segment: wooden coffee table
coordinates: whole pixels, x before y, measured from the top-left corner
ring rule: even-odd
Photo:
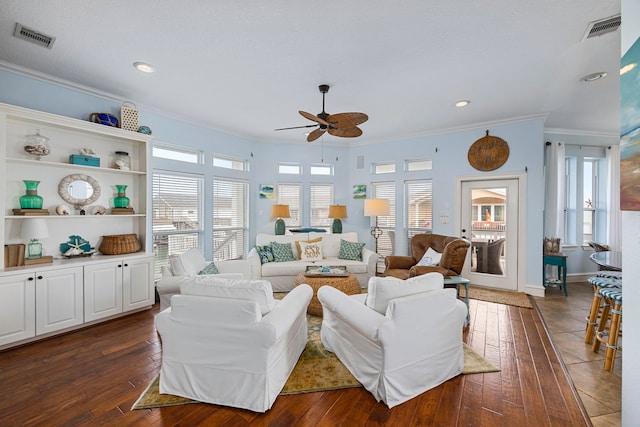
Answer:
[[[323,316],[322,306],[317,297],[317,291],[322,286],[331,286],[349,295],[361,294],[361,289],[359,281],[353,273],[350,273],[346,276],[311,277],[305,276],[304,273],[300,273],[296,278],[294,283],[294,287],[304,283],[308,284],[313,290],[313,296],[307,308],[307,313],[318,316]]]

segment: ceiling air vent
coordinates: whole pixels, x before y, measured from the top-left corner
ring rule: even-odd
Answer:
[[[46,48],[51,49],[53,44],[55,41],[55,37],[49,36],[32,29],[26,27],[21,24],[17,23],[16,24],[14,32],[14,37],[25,40]]]
[[[588,26],[582,40],[583,41],[590,38],[601,36],[608,33],[616,31],[620,27],[621,23],[621,15],[617,15],[615,16],[592,22]]]

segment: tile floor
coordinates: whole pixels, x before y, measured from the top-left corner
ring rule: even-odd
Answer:
[[[564,297],[560,288],[548,288],[545,298],[534,297],[546,324],[560,353],[594,427],[621,425],[621,394],[622,368],[621,351],[617,354],[613,372],[603,370],[605,349],[602,345],[598,353],[593,353],[590,344],[584,343],[586,320],[593,297],[593,290],[589,283],[567,283],[568,297]]]

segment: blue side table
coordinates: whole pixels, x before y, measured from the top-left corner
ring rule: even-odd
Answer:
[[[547,253],[543,254],[543,283],[545,287],[552,287],[561,286],[565,296],[567,296],[566,281],[567,267],[566,262],[567,256],[564,254],[559,252],[557,253]],[[551,279],[546,277],[546,265],[556,266],[558,270],[558,279]]]

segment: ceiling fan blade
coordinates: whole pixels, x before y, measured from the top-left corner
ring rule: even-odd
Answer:
[[[317,124],[310,124],[312,125],[308,125],[292,127],[281,128],[275,129],[275,131],[288,130],[292,129],[307,128],[312,127],[316,127],[319,125]]]
[[[339,129],[352,128],[357,126],[367,121],[368,117],[366,114],[358,112],[344,112],[346,113],[341,113],[329,115],[327,120],[331,125],[331,127]]]
[[[317,116],[307,112],[300,110],[299,112],[303,117],[321,124],[327,126],[329,125],[329,123],[323,119]]]
[[[345,137],[349,138],[361,136],[363,132],[360,128],[356,127],[351,127],[349,128],[340,129],[336,128],[329,128],[328,131],[331,135],[339,137]]]
[[[324,134],[325,130],[321,129],[317,129],[313,131],[308,135],[307,140],[308,142],[312,142],[314,141]]]

